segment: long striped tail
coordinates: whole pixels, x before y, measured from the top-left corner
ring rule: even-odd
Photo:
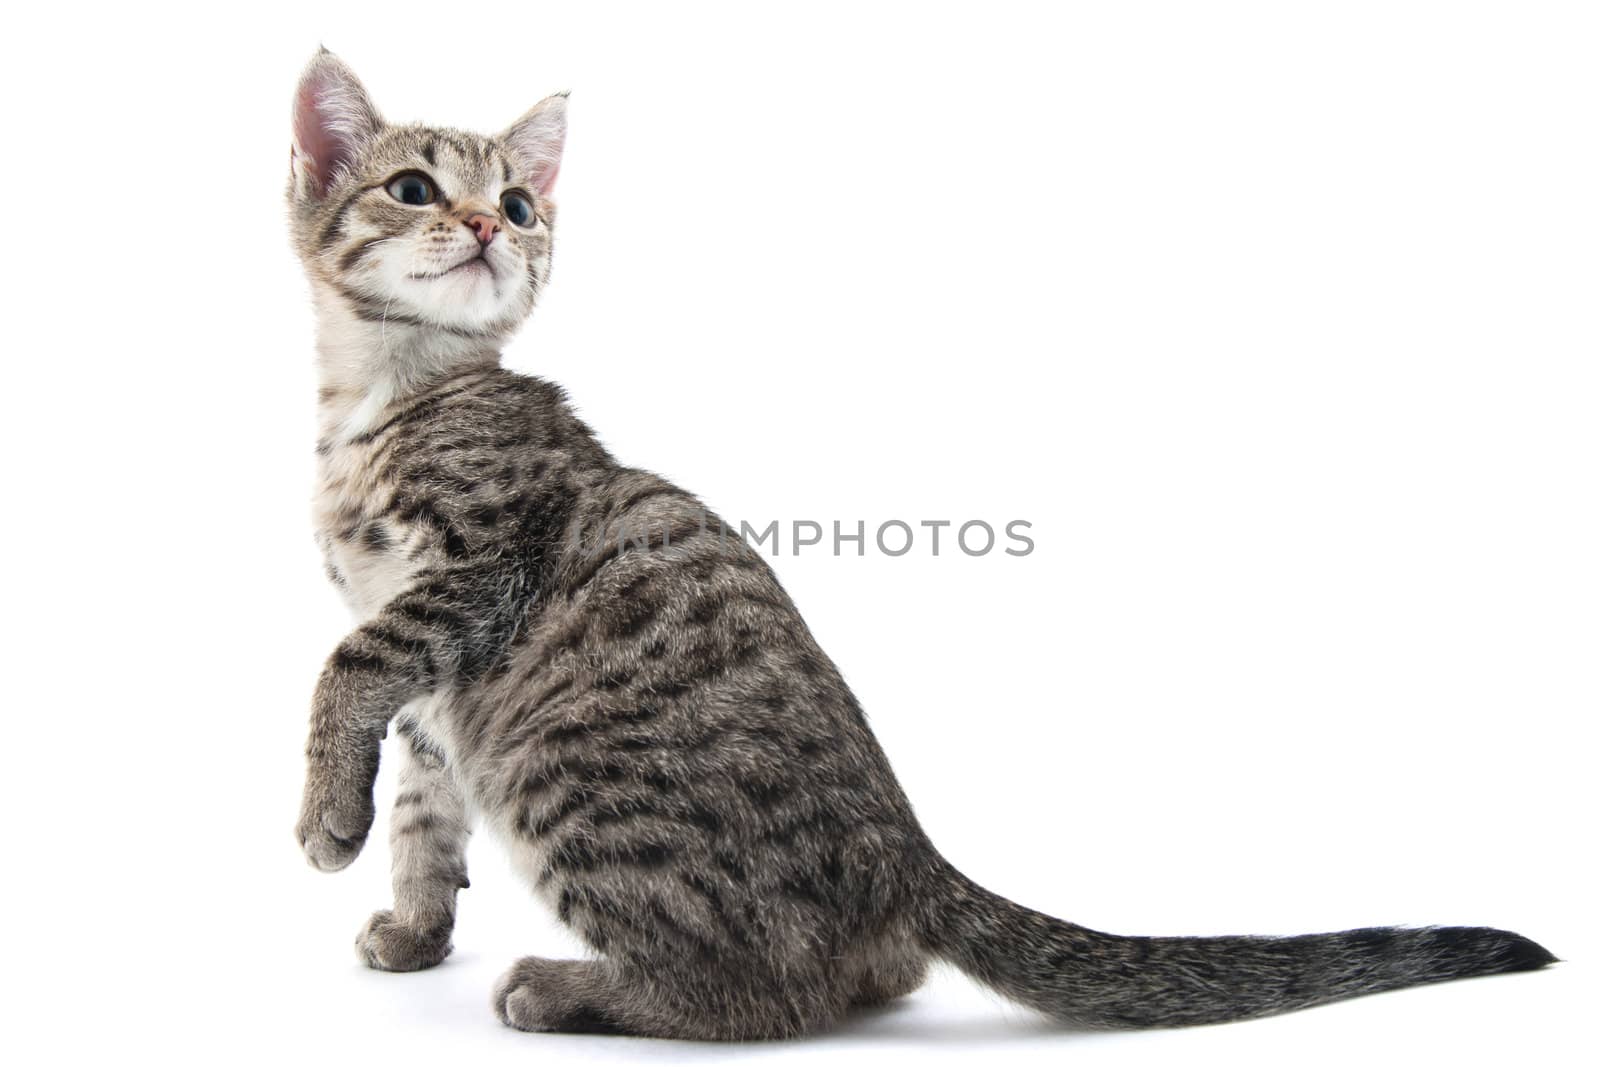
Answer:
[[[1376,992],[1465,977],[1539,969],[1557,959],[1540,945],[1515,933],[1479,927],[1378,928],[1285,937],[1144,937],[1111,935],[1080,927],[1019,905],[982,888],[939,859],[935,893],[922,920],[921,936],[932,951],[1003,995],[1061,1021],[1094,1028],[1167,1027],[1211,1023],[1269,1015]]]

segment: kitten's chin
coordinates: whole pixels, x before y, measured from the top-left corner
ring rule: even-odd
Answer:
[[[347,283],[387,311],[446,330],[501,334],[510,332],[532,308],[520,258],[506,248],[490,247],[480,250],[474,241],[466,247],[420,248],[397,241],[383,244],[363,277]]]
[[[482,259],[476,259],[437,276],[404,279],[403,300],[423,317],[447,327],[481,329],[513,319],[515,300],[508,300],[502,274]]]

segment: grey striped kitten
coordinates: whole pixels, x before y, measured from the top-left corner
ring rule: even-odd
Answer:
[[[338,871],[356,858],[372,826],[380,744],[393,720],[400,777],[391,830],[395,905],[370,917],[356,945],[370,967],[401,971],[433,967],[450,952],[457,891],[468,886],[463,851],[475,815],[504,843],[533,889],[593,951],[585,960],[520,959],[492,994],[498,1017],[517,1029],[701,1039],[781,1038],[824,1029],[856,1006],[878,1004],[918,988],[932,959],[946,959],[998,992],[1065,1023],[1093,1027],[1177,1026],[1257,1016],[1419,983],[1545,966],[1554,957],[1525,937],[1489,928],[1372,929],[1294,937],[1153,938],[1104,935],[1025,908],[977,886],[948,864],[923,834],[857,703],[762,558],[681,488],[615,461],[549,383],[499,368],[499,347],[529,314],[550,272],[554,185],[564,143],[566,99],[552,96],[496,137],[384,122],[352,73],[326,50],[313,58],[295,93],[289,198],[293,235],[316,300],[320,364],[317,529],[329,572],[359,621],[330,657],[315,690],[299,838],[313,866]]]

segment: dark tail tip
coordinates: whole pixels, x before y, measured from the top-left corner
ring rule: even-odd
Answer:
[[[1435,931],[1438,946],[1446,955],[1468,963],[1462,974],[1492,974],[1536,970],[1558,961],[1557,957],[1538,943],[1512,932],[1489,928],[1460,927],[1456,928],[1440,928]]]
[[[1513,933],[1507,935],[1507,960],[1506,971],[1519,971],[1536,970],[1560,961],[1555,955],[1541,945],[1525,937]]]

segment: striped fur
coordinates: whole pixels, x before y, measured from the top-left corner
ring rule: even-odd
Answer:
[[[1531,941],[1494,929],[1367,930],[1281,939],[1116,937],[1069,925],[986,892],[947,865],[923,834],[857,703],[763,559],[681,488],[615,462],[551,384],[500,369],[499,346],[529,312],[548,274],[554,213],[548,195],[559,162],[566,104],[552,97],[499,138],[384,123],[350,72],[325,52],[314,59],[297,91],[289,199],[293,231],[318,307],[321,380],[316,525],[328,568],[358,620],[328,661],[314,694],[300,839],[313,865],[335,871],[356,858],[374,821],[372,791],[385,732],[402,764],[391,834],[395,905],[371,917],[358,938],[359,955],[374,968],[414,971],[448,955],[471,810],[506,847],[532,888],[592,951],[586,960],[522,959],[493,993],[498,1015],[515,1028],[707,1039],[776,1038],[818,1031],[859,1005],[880,1003],[916,989],[932,959],[945,958],[1000,992],[1064,1022],[1107,1027],[1184,1025],[1259,1015],[1421,982],[1543,966],[1552,957]],[[512,187],[534,193],[538,219],[519,231],[503,221],[486,266],[461,279],[438,272],[477,243],[466,215],[491,210]],[[385,187],[401,171],[425,172],[441,193],[430,205],[400,204]]]

